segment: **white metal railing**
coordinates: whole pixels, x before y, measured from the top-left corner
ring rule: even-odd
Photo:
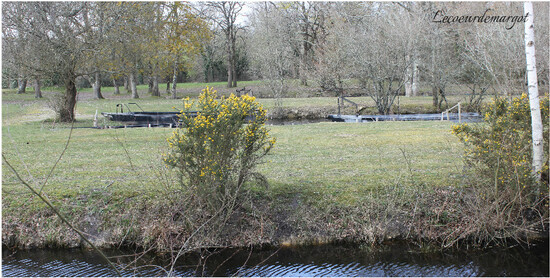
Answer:
[[[445,120],[444,119],[444,115],[446,115],[447,120],[449,120],[449,112],[453,109],[457,107],[458,107],[458,116],[459,124],[461,121],[461,104],[459,101],[459,103],[452,107],[446,110],[441,113],[441,121]]]

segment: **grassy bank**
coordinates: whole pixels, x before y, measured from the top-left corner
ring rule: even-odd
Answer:
[[[272,135],[277,138],[277,144],[259,170],[269,181],[267,189],[251,183],[249,193],[233,217],[223,227],[223,232],[214,234],[205,228],[196,239],[196,244],[215,246],[262,244],[281,244],[343,240],[360,240],[374,242],[397,237],[430,240],[442,239],[454,231],[458,218],[467,217],[467,211],[460,211],[453,198],[463,183],[462,144],[450,132],[450,122],[380,122],[365,124],[324,123],[303,125],[270,127]],[[136,245],[164,250],[180,245],[205,222],[199,208],[189,208],[172,172],[162,164],[161,156],[168,148],[166,140],[173,130],[163,128],[106,129],[102,130],[81,128],[71,130],[71,125],[55,123],[45,100],[20,100],[19,96],[6,93],[3,100],[3,153],[22,176],[38,188],[47,180],[43,190],[57,207],[100,246]],[[45,246],[77,246],[81,244],[79,238],[71,232],[36,198],[21,185],[3,163],[2,189],[3,243],[22,247]],[[95,110],[105,111],[121,100],[114,99],[102,100],[82,99],[77,106],[78,127],[90,126]],[[168,110],[182,101],[154,98],[139,99],[143,109]],[[285,103],[291,107],[331,105],[335,98],[309,98],[305,99],[289,99]],[[63,156],[50,176],[50,171],[63,151]],[[260,99],[269,110],[271,99]],[[410,102],[425,103],[421,97]]]

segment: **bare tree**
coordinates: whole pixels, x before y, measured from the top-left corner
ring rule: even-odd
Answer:
[[[6,2],[3,6],[3,33],[12,35],[19,34],[28,41],[20,51],[26,55],[26,59],[14,55],[6,57],[38,74],[48,76],[57,75],[61,77],[65,84],[65,95],[63,105],[58,114],[61,121],[72,121],[74,117],[74,109],[76,102],[76,89],[75,82],[84,61],[82,54],[87,52],[93,46],[87,42],[84,35],[86,31],[82,24],[82,12],[87,3],[65,2]],[[15,37],[4,37],[4,43],[10,43],[9,39]],[[24,60],[32,60],[30,64],[24,63]]]
[[[333,22],[317,34],[317,43],[315,46],[315,56],[313,57],[314,79],[323,92],[336,96],[342,96],[344,93],[344,80],[351,77],[349,56],[348,54],[349,50],[346,44],[346,38],[345,34],[350,31],[351,26],[345,23],[346,17],[355,18],[354,9],[356,12],[360,8],[357,3],[340,3],[333,6],[324,6],[327,20]]]
[[[61,121],[74,121],[74,110],[77,92],[75,84],[77,77],[88,74],[87,66],[89,59],[98,48],[95,37],[89,35],[93,27],[85,22],[91,4],[82,2],[6,2],[3,6],[2,28],[4,42],[10,50],[3,58],[25,70],[32,76],[41,76],[47,78],[56,76],[61,79],[65,87],[65,92],[62,105],[57,113]]]
[[[276,100],[276,106],[281,107],[281,98],[285,96],[288,90],[287,80],[290,79],[292,63],[295,57],[291,44],[293,37],[290,26],[292,22],[291,18],[285,16],[285,11],[279,4],[263,2],[256,6],[254,14],[252,19],[251,26],[255,31],[252,37],[251,50],[253,66],[259,76],[264,79]]]
[[[224,33],[226,41],[226,50],[227,68],[228,82],[227,87],[237,87],[236,64],[236,41],[238,32],[241,28],[237,23],[237,18],[243,7],[244,3],[223,1],[221,2],[207,2],[207,7],[212,9],[215,13],[210,17],[222,31]]]
[[[411,65],[407,69],[407,80],[405,83],[405,96],[409,97],[413,96],[417,96],[418,92],[419,70],[420,58],[419,58],[421,34],[423,30],[427,30],[426,9],[424,3],[414,2],[397,2],[396,4],[407,11],[407,14],[403,14],[402,26],[404,30],[409,35],[408,44],[409,53],[407,51],[407,64]]]
[[[301,84],[307,86],[307,71],[311,70],[314,52],[314,47],[318,41],[318,35],[325,27],[324,25],[325,21],[325,10],[324,3],[309,1],[297,2],[292,3],[292,6],[296,12],[297,21],[295,21],[298,26],[297,31],[299,35],[298,37],[299,45],[299,77]]]
[[[376,4],[371,6],[361,5],[362,13],[367,16],[356,19],[352,24],[346,23],[351,26],[351,30],[342,34],[346,38],[344,48],[349,50],[348,56],[352,64],[352,75],[359,80],[361,89],[374,100],[380,114],[388,114],[398,94],[403,91],[405,83],[408,79],[407,74],[411,61],[407,58],[407,54],[410,50],[409,36],[398,29],[399,21],[395,18],[400,18],[400,14],[405,12],[384,4]]]
[[[523,46],[521,28],[512,28],[508,30],[501,24],[478,24],[473,27],[463,31],[462,37],[464,41],[464,47],[463,55],[467,55],[469,59],[491,75],[496,86],[500,93],[509,96],[523,88],[524,79],[523,74],[524,70],[524,57],[517,54],[523,52]],[[501,14],[521,14],[520,6],[515,4],[507,4],[495,3],[488,7],[481,3],[471,3],[467,5],[474,10],[482,11],[491,8],[487,12],[488,15]]]
[[[227,72],[223,65],[225,57],[225,51],[223,46],[224,42],[224,38],[222,34],[215,29],[212,33],[212,39],[207,41],[202,44],[203,48],[199,60],[195,62],[195,66],[199,72],[202,72],[204,81],[207,82],[221,81],[225,76]]]
[[[90,67],[89,71],[92,73],[83,76],[92,85],[94,98],[98,99],[102,99],[104,98],[101,92],[101,68],[105,63],[105,48],[106,50],[105,38],[106,26],[107,22],[105,13],[109,11],[105,3],[91,3],[82,10],[83,18],[83,23],[87,32],[86,34],[88,41],[93,41],[98,46],[96,51],[90,53]]]
[[[465,56],[464,62],[461,66],[461,71],[457,76],[456,82],[463,84],[470,90],[466,98],[467,104],[467,109],[480,112],[482,108],[482,102],[485,97],[489,94],[489,90],[493,87],[493,78],[488,72],[481,68],[473,62],[467,59],[469,58]]]

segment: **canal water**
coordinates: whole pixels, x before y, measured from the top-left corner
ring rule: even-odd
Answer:
[[[485,251],[456,250],[443,252],[425,251],[402,244],[394,244],[374,249],[366,247],[333,245],[257,250],[252,249],[226,249],[222,251],[191,255],[179,260],[173,274],[179,276],[270,276],[285,277],[308,276],[322,277],[363,276],[544,276],[549,277],[549,262],[548,241],[527,249],[521,247],[492,249]],[[2,256],[2,276],[117,276],[95,252],[77,249],[69,250],[48,250],[10,251],[3,247]],[[161,260],[150,255],[141,256],[138,264],[129,263],[134,257],[118,257],[120,271],[125,276],[166,276],[166,272],[162,268],[169,269],[169,260]],[[122,255],[121,251],[108,251],[109,256]]]

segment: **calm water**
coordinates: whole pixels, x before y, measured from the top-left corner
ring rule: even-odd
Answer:
[[[322,118],[317,118],[319,119],[297,119],[291,120],[287,119],[281,120],[283,119],[269,119],[266,121],[266,125],[299,125],[315,123],[326,122],[331,122],[330,120]]]
[[[305,276],[487,276],[549,276],[549,261],[548,242],[528,250],[521,248],[497,249],[481,252],[464,251],[432,252],[421,252],[413,250],[404,245],[387,246],[378,251],[369,251],[360,248],[329,245],[323,246],[261,250],[230,249],[203,255],[203,259],[197,254],[186,258],[179,262],[174,275],[181,276],[282,276],[288,277]],[[2,276],[115,276],[114,272],[94,252],[77,250],[40,250],[11,252],[3,249],[2,268]],[[165,276],[166,272],[147,265],[167,266],[167,262],[145,255],[137,266],[129,263],[129,258],[125,258],[127,268],[121,271],[125,276]],[[117,255],[115,251],[110,251],[109,256]]]

